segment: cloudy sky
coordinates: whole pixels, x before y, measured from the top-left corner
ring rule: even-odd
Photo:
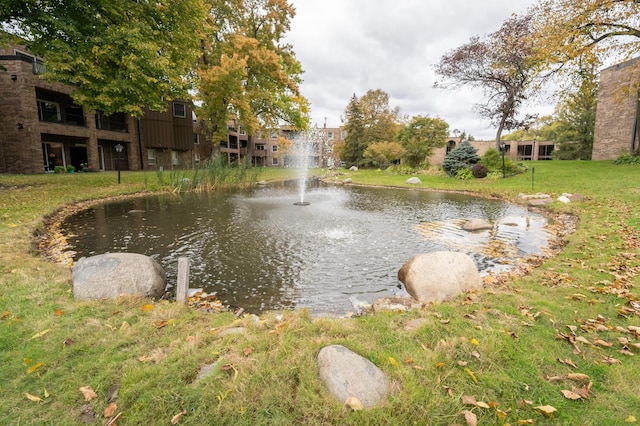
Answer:
[[[304,70],[302,92],[311,104],[312,124],[320,126],[335,127],[342,125],[341,118],[352,95],[360,97],[369,90],[381,89],[390,96],[390,107],[399,106],[402,114],[438,116],[448,122],[451,129],[465,130],[477,139],[495,139],[495,131],[487,121],[473,112],[473,104],[481,100],[479,92],[446,90],[434,88],[435,75],[432,68],[445,53],[462,45],[475,35],[481,36],[496,31],[511,14],[525,11],[535,0],[288,0],[297,9],[286,41],[292,44]],[[548,115],[554,110],[547,100],[540,99],[528,106],[526,110]]]

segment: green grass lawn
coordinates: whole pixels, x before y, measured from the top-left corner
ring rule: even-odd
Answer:
[[[259,318],[235,318],[231,313],[207,314],[172,302],[127,298],[97,302],[75,301],[72,296],[70,267],[46,261],[39,254],[34,241],[44,228],[44,219],[65,206],[89,200],[170,189],[156,173],[124,172],[119,186],[115,172],[28,176],[0,175],[0,411],[3,425],[77,425],[90,418],[103,425],[116,418],[119,425],[164,424],[198,425],[398,424],[439,425],[464,424],[475,415],[479,424],[623,425],[640,420],[640,305],[637,288],[640,283],[640,212],[640,166],[616,166],[609,162],[552,161],[530,163],[536,170],[506,179],[461,181],[433,173],[420,174],[423,189],[459,191],[517,201],[517,193],[581,193],[586,200],[565,205],[556,201],[545,208],[551,213],[569,213],[579,216],[577,230],[568,236],[564,249],[555,257],[539,260],[527,275],[490,280],[484,290],[408,313],[389,313],[348,319],[312,318],[307,311],[268,313]],[[318,378],[315,357],[323,345],[340,344],[373,361],[390,379],[390,397],[383,406],[354,413],[332,399]],[[338,182],[350,177],[355,184],[407,187],[406,178],[375,170],[339,171],[330,178]],[[257,179],[286,179],[288,170],[263,169]],[[201,366],[217,362],[215,373],[201,381],[194,380]],[[248,333],[219,336],[226,326],[246,326]],[[417,329],[405,327],[416,318],[425,322]]]

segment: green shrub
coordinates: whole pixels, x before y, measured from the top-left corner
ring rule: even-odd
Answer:
[[[476,178],[484,178],[488,175],[488,170],[486,166],[482,164],[478,163],[471,168],[472,175]]]
[[[394,175],[412,175],[416,173],[416,169],[413,168],[406,165],[392,165],[385,169],[385,172]]]
[[[615,159],[617,160],[614,160],[614,164],[618,165],[631,164],[640,164],[640,156],[638,155],[626,154],[622,154]]]
[[[55,166],[54,168],[54,172],[57,173],[64,173],[66,170],[64,166]]]
[[[469,180],[473,178],[474,176],[471,170],[467,168],[462,168],[457,171],[455,178],[462,180]]]
[[[498,173],[502,176],[503,169],[502,162],[502,155],[496,148],[490,148],[485,153],[480,160],[479,163],[484,165],[487,169],[489,174]],[[508,157],[504,156],[504,175],[512,175],[522,173],[528,169],[527,165],[521,162],[515,163]]]
[[[442,167],[445,172],[451,176],[457,176],[458,171],[464,168],[469,169],[475,164],[479,162],[480,158],[477,154],[477,150],[467,141],[463,141],[459,146],[448,153],[445,158],[442,164]]]

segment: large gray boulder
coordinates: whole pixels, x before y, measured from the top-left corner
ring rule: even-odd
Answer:
[[[166,274],[162,267],[153,259],[145,255],[132,253],[110,253],[89,257],[84,257],[77,261],[72,269],[73,291],[75,299],[88,299],[95,300],[118,297],[122,295],[140,295],[146,297],[159,298],[163,293],[166,287]]]
[[[408,178],[406,181],[407,184],[419,185],[423,183],[422,182],[419,177],[410,177],[412,178]]]
[[[462,224],[461,228],[466,231],[470,232],[474,232],[492,229],[493,225],[489,221],[485,219],[474,218],[466,221]]]
[[[429,253],[418,254],[405,263],[398,272],[398,278],[405,286],[408,293],[418,301],[425,303],[450,299],[463,292],[482,288],[482,280],[472,258],[466,254],[458,252],[437,251]]]
[[[331,345],[321,349],[317,357],[320,378],[330,392],[339,402],[343,404],[356,398],[365,409],[379,404],[386,399],[388,391],[388,381],[384,373],[376,366],[368,360],[340,345]]]

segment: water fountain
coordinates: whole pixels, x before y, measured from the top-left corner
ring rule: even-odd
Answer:
[[[323,142],[324,134],[316,128],[310,131],[299,132],[293,140],[293,153],[294,165],[298,170],[298,179],[299,201],[292,203],[297,206],[306,206],[311,204],[305,199],[309,167],[313,165],[318,165],[318,159],[320,154],[319,149]],[[316,164],[311,164],[312,162]]]

